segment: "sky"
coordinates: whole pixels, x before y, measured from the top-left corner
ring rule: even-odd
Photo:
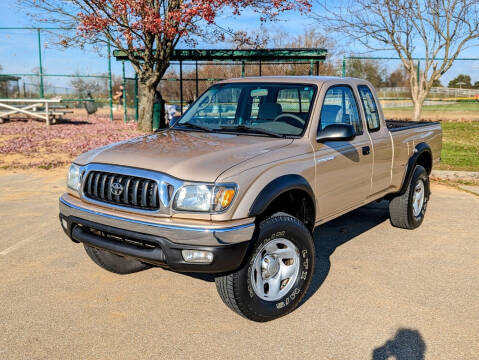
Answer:
[[[42,60],[45,73],[53,73],[72,74],[76,73],[89,74],[106,73],[108,66],[105,49],[100,51],[101,55],[92,49],[82,50],[74,48],[62,49],[52,45],[53,41],[49,34],[42,34]],[[38,65],[38,46],[36,32],[28,30],[0,30],[0,64],[3,68],[3,73],[31,73]],[[289,12],[280,16],[278,22],[265,24],[266,29],[273,31],[286,31],[291,38],[301,34],[308,28],[318,28],[319,24],[314,22],[307,14],[301,14]],[[16,0],[1,0],[0,5],[0,27],[18,27],[35,25],[30,18],[26,15],[24,10],[19,9]],[[219,25],[231,27],[236,30],[243,30],[254,31],[259,29],[258,16],[251,11],[246,11],[239,17],[222,16],[217,19]],[[469,62],[462,62],[455,65],[443,78],[443,84],[461,72],[467,71],[475,81],[479,81],[479,61],[473,63]],[[230,47],[224,44],[207,43],[200,40],[197,47],[198,48]],[[121,63],[112,58],[112,72],[120,76],[122,71]],[[465,51],[461,57],[479,57],[479,47]],[[363,50],[353,44],[347,44],[346,53],[357,53]],[[394,56],[394,53],[382,53],[368,54],[372,56]],[[133,76],[133,70],[127,63],[126,68],[127,76]],[[68,86],[69,79],[62,79],[56,78],[55,83],[59,81]],[[336,36],[335,41],[340,44],[346,40]],[[390,66],[400,66],[398,62]],[[183,44],[178,47],[187,47]]]
[[[67,74],[80,73],[98,74],[107,71],[107,57],[102,57],[92,49],[88,51],[71,48],[65,50],[53,45],[53,38],[50,34],[42,33],[42,63],[46,73],[63,73]],[[38,67],[38,46],[36,30],[0,30],[0,64],[3,69],[2,73],[31,73],[34,68]],[[14,0],[0,1],[0,27],[12,27],[33,26],[32,20],[21,11]],[[236,30],[254,31],[259,29],[258,16],[251,11],[246,11],[239,17],[225,16],[218,18],[218,25],[226,27],[230,27]],[[271,30],[279,29],[284,31],[284,26],[288,24],[288,31],[291,36],[299,35],[309,26],[313,25],[313,21],[309,22],[296,13],[281,15],[279,21],[265,26]],[[197,48],[232,47],[228,44],[208,43],[200,39]],[[112,59],[112,73],[121,74],[122,70],[121,64]],[[133,76],[133,70],[127,65],[127,76]],[[178,46],[186,48],[185,43]],[[106,54],[105,48],[102,56]]]

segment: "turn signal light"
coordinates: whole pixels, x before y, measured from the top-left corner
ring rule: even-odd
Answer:
[[[233,187],[221,186],[219,186],[215,188],[215,193],[214,210],[217,211],[222,211],[228,208],[229,206],[232,202],[234,198],[236,193],[236,189]]]

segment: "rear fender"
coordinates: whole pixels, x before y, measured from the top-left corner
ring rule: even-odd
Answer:
[[[403,183],[399,192],[395,193],[394,196],[401,195],[405,193],[410,182],[415,168],[418,162],[418,159],[427,154],[426,156],[429,156],[432,165],[432,152],[430,147],[426,142],[422,142],[417,144],[414,150],[413,154],[410,158],[407,165],[406,175],[405,175]],[[429,186],[426,186],[428,194],[430,196],[430,191]],[[431,169],[426,169],[430,175]]]

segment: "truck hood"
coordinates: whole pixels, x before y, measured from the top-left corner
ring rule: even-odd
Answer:
[[[166,130],[155,134],[132,139],[102,147],[80,155],[74,162],[80,165],[85,165],[89,163],[98,163],[119,165],[146,169],[161,172],[180,179],[195,181],[214,182],[219,175],[230,168],[243,162],[277,149],[291,144],[292,140],[267,137],[185,131]]]

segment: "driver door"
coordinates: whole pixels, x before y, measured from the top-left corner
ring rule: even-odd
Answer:
[[[348,85],[336,85],[329,88],[325,95],[317,131],[319,132],[331,124],[345,123],[353,126],[357,135],[351,141],[328,141],[321,143],[314,142],[316,167],[316,190],[319,212],[319,221],[323,220],[357,206],[365,202],[370,190],[373,162],[371,141],[362,121],[358,107],[357,97],[354,90]]]

